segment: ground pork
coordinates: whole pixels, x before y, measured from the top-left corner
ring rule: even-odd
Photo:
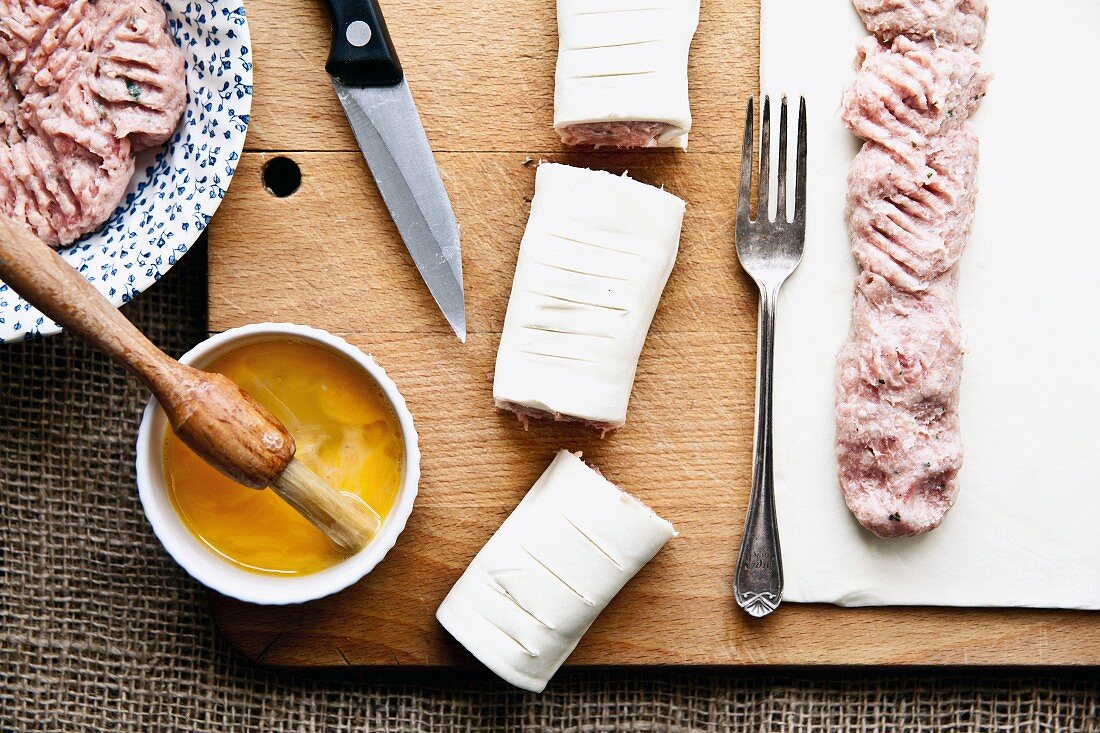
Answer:
[[[843,98],[841,116],[846,125],[859,137],[878,142],[903,154],[926,147],[929,139],[963,125],[984,97],[990,77],[981,70],[979,57],[972,49],[956,46],[933,47],[901,37],[888,46],[869,36],[858,48],[859,72]]]
[[[599,430],[601,439],[608,432],[617,427],[611,423],[593,421],[518,404],[514,402],[501,400],[496,402],[496,408],[512,412],[523,426],[524,430],[528,430],[531,420],[550,420],[558,422],[568,422],[579,423],[585,426]]]
[[[869,31],[884,41],[889,42],[900,35],[915,40],[928,40],[937,44],[966,46],[979,49],[984,39],[988,12],[986,0],[854,0],[854,4]]]
[[[955,129],[930,141],[926,152],[901,157],[880,144],[872,141],[866,142],[850,168],[847,207],[849,235],[855,258],[862,269],[883,276],[895,287],[915,291],[925,289],[933,280],[949,270],[958,260],[969,235],[974,216],[978,157],[978,140],[971,130],[965,127]]]
[[[916,535],[935,529],[955,502],[963,456],[958,411],[963,349],[957,303],[958,261],[971,227],[975,204],[978,143],[966,120],[983,99],[988,80],[973,49],[980,45],[986,14],[984,1],[853,0],[874,36],[859,45],[860,72],[843,99],[842,118],[855,134],[867,140],[850,169],[847,214],[853,253],[862,270],[856,285],[852,318],[847,340],[838,356],[836,383],[836,445],[839,481],[848,507],[863,526],[881,537]]]
[[[46,1],[0,0],[0,135],[7,145],[0,148],[0,211],[24,222],[47,243],[64,246],[104,223],[122,199],[134,169],[133,156],[142,149],[164,143],[176,128],[186,102],[183,55],[168,33],[163,7],[155,0],[52,0]]]
[[[875,273],[862,273],[857,283],[850,337],[838,358],[836,429],[840,479],[846,503],[861,524],[880,536],[915,535],[934,529],[954,503],[957,492],[957,474],[963,461],[957,409],[962,360],[961,328],[955,301],[955,272],[936,280],[922,293],[901,292]]]
[[[561,129],[559,133],[563,143],[570,146],[585,145],[626,148],[633,147],[656,147],[661,137],[674,126],[661,122],[631,121],[575,124]]]

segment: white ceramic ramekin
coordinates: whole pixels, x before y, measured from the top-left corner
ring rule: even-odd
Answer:
[[[136,464],[139,494],[146,515],[155,533],[167,551],[186,571],[203,584],[221,593],[248,602],[263,604],[283,604],[304,602],[338,592],[364,577],[385,557],[404,528],[412,510],[420,476],[420,453],[412,416],[395,384],[371,357],[343,339],[318,329],[287,323],[261,323],[228,330],[198,344],[181,358],[181,362],[201,368],[223,354],[248,343],[287,339],[308,342],[329,349],[359,366],[367,376],[376,382],[395,410],[403,435],[405,459],[402,482],[393,506],[376,537],[361,551],[332,567],[307,575],[282,577],[246,571],[219,556],[194,536],[185,526],[175,510],[168,492],[163,471],[163,449],[168,423],[163,411],[152,398],[145,410],[138,434]]]

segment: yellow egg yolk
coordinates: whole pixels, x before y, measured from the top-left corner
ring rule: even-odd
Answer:
[[[394,411],[372,379],[350,360],[321,346],[298,341],[282,340],[247,344],[216,359],[205,370],[219,372],[233,380],[283,422],[296,442],[296,457],[335,488],[360,497],[385,520],[401,484],[404,455],[401,430]],[[211,468],[169,431],[164,447],[164,471],[173,505],[187,528],[210,549],[240,567],[266,574],[295,575],[317,572],[345,559],[336,545],[269,489],[257,490],[244,487]]]

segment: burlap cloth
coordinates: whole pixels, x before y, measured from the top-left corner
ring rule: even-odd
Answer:
[[[103,358],[68,336],[0,347],[0,723],[4,731],[73,730],[288,731],[380,730],[411,731],[721,731],[855,730],[860,731],[1100,731],[1098,681],[1082,672],[1058,676],[949,673],[753,673],[638,671],[562,672],[542,696],[523,694],[485,674],[405,673],[295,674],[256,667],[235,653],[219,636],[207,611],[206,592],[168,559],[143,518],[134,483],[133,444],[146,393]],[[177,355],[205,336],[205,248],[199,247],[155,288],[125,310],[160,346]]]

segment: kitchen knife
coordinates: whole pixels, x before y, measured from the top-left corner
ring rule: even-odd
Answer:
[[[327,0],[333,27],[331,49],[326,69],[384,201],[409,252],[429,290],[461,342],[467,338],[459,230],[428,141],[378,4],[373,0]]]

